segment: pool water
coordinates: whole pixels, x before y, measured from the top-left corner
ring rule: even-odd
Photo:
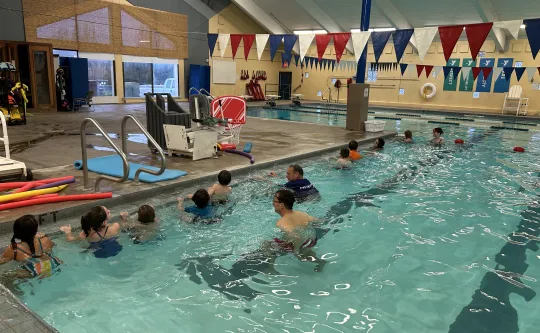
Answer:
[[[247,178],[236,180],[233,205],[222,209],[222,222],[212,225],[189,225],[180,221],[174,204],[158,210],[160,239],[144,244],[134,244],[124,235],[119,239],[125,248],[115,258],[97,259],[82,247],[57,237],[55,254],[65,262],[60,272],[42,280],[20,281],[14,289],[26,304],[61,332],[362,332],[393,333],[397,332],[508,333],[537,331],[540,303],[534,292],[539,290],[540,261],[534,248],[539,236],[540,209],[536,206],[540,145],[540,136],[530,133],[449,126],[445,128],[446,147],[438,148],[425,144],[431,135],[431,123],[387,122],[387,126],[401,131],[412,128],[417,144],[407,145],[389,140],[381,155],[365,157],[349,171],[332,169],[332,163],[337,157],[328,155],[302,162],[306,176],[321,191],[321,201],[298,204],[296,208],[323,219],[315,252],[328,262],[322,272],[315,272],[313,262],[302,262],[291,255],[280,256],[276,262],[277,275],[266,274],[267,258],[255,252],[263,241],[278,235],[274,227],[277,217],[272,206],[273,185]],[[518,145],[527,148],[526,154],[514,154],[511,148]],[[454,138],[462,138],[468,143],[460,146],[453,145]],[[149,200],[153,204],[164,203],[165,197]]]

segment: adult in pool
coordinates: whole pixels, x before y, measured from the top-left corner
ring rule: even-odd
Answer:
[[[442,138],[443,130],[439,127],[433,129],[433,138],[430,142],[433,144],[438,145],[440,145],[444,143],[444,139]]]
[[[97,258],[107,258],[117,255],[122,249],[122,245],[118,243],[117,238],[121,231],[121,227],[119,223],[112,223],[110,226],[108,223],[111,218],[110,210],[103,206],[96,206],[89,211],[88,213],[81,217],[81,224],[82,230],[77,237],[73,236],[70,225],[66,225],[60,228],[66,235],[66,238],[69,242],[81,240],[86,240],[90,243],[90,247],[89,247]]]
[[[288,182],[282,186],[292,191],[293,192],[297,202],[301,202],[312,199],[316,199],[320,198],[320,193],[315,187],[309,180],[304,178],[304,172],[303,168],[299,165],[295,164],[296,165],[291,165],[287,168],[286,177]],[[271,171],[270,176],[275,177],[277,176],[277,173]]]
[[[22,270],[16,273],[20,277],[42,277],[51,275],[58,267],[62,262],[51,254],[54,244],[48,236],[42,233],[38,232],[38,222],[33,215],[24,215],[16,220],[13,225],[13,236],[11,240],[11,245],[6,248],[0,260],[0,265],[10,261],[16,261],[21,263]]]

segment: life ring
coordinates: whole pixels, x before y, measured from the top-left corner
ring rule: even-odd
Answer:
[[[434,84],[430,83],[425,83],[420,89],[420,93],[424,98],[425,99],[430,99],[434,97],[437,91],[436,87]],[[428,94],[428,92],[431,88],[431,93]]]

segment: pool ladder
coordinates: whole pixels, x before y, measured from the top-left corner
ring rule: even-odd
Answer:
[[[88,188],[88,167],[87,162],[88,160],[86,142],[86,125],[91,122],[97,129],[109,144],[121,158],[123,163],[123,176],[120,178],[103,175],[99,175],[96,180],[94,188],[96,192],[99,191],[99,186],[102,180],[107,180],[118,183],[123,183],[128,179],[130,171],[130,166],[127,159],[128,150],[127,149],[127,138],[126,127],[127,121],[131,119],[143,133],[154,147],[161,157],[161,166],[159,170],[155,171],[144,168],[139,168],[135,173],[134,181],[138,182],[139,180],[140,173],[144,172],[156,176],[163,174],[166,168],[166,158],[163,150],[157,143],[140,122],[132,115],[127,115],[123,117],[121,124],[121,130],[122,150],[116,145],[98,122],[93,118],[85,118],[81,124],[80,130],[81,140],[82,159],[83,169],[83,178],[84,188]]]

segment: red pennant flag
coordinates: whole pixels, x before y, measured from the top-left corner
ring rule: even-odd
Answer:
[[[435,66],[429,65],[425,65],[426,78],[429,78],[429,76],[431,73],[434,67]]]
[[[470,24],[466,25],[466,33],[469,44],[472,57],[475,61],[478,54],[487,37],[490,32],[494,22],[487,22],[489,23]]]
[[[479,74],[482,69],[483,68],[477,67],[472,67],[472,71],[474,80],[476,80]]]
[[[423,71],[425,66],[423,65],[416,65],[418,77],[420,77],[422,72]]]
[[[334,36],[333,37],[336,56],[336,59],[338,63],[340,62],[342,55],[347,44],[351,36],[351,33],[334,33],[330,35]]]
[[[494,69],[491,67],[483,67],[482,69],[484,81],[485,79],[486,81],[492,71]]]
[[[232,53],[233,59],[234,60],[236,54],[243,36],[244,35],[235,34],[231,34],[230,37],[232,49]]]
[[[246,35],[241,35],[243,36],[244,48],[244,53],[245,59],[247,62],[250,51],[255,39],[255,35],[251,35],[245,34]]]
[[[455,26],[447,26],[439,27],[438,29],[443,50],[446,62],[449,59],[456,44],[459,39],[461,34],[463,31],[464,25],[459,25]]]
[[[318,56],[318,60],[321,61],[332,36],[331,34],[317,34],[315,37],[316,41]]]

